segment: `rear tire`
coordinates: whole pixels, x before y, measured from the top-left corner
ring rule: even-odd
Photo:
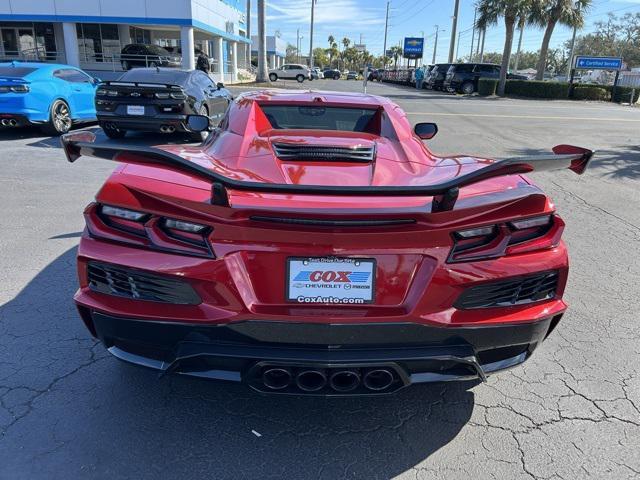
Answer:
[[[124,60],[121,63],[123,70],[127,71],[130,70],[131,67],[128,61]]]
[[[202,143],[210,136],[210,132],[207,130],[200,132],[191,132],[190,135],[191,140],[195,142]],[[209,117],[209,113],[207,105],[201,105],[200,109],[198,110],[198,114]]]
[[[151,68],[155,68],[158,67],[158,63],[154,61],[152,61],[149,63],[149,67]]]
[[[108,128],[101,124],[100,125],[104,132],[107,137],[111,139],[120,139],[124,138],[127,132],[124,130],[119,129],[115,128]]]
[[[68,132],[71,128],[73,124],[69,107],[65,101],[61,100],[55,100],[50,108],[49,119],[48,123],[44,124],[41,128],[45,134],[53,136],[59,136]]]
[[[269,74],[269,76],[270,82],[274,82],[278,80],[278,78],[277,74],[273,73]]]
[[[468,95],[474,93],[475,89],[474,84],[471,82],[464,82],[461,88],[461,93]]]
[[[305,79],[305,77],[301,74],[300,74],[296,76],[296,81],[297,79],[298,83],[303,83]]]

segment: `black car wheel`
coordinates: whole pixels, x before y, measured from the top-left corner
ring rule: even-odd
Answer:
[[[130,70],[131,67],[128,61],[126,60],[124,60],[121,62],[123,70],[127,71]]]
[[[298,83],[303,83],[305,79],[304,75],[300,74],[296,76],[296,81],[297,79]]]
[[[120,139],[124,138],[126,134],[126,130],[124,130],[112,127],[108,127],[103,124],[100,124],[100,125],[104,132],[107,137],[111,139]]]
[[[274,82],[277,81],[278,77],[277,74],[273,73],[272,73],[268,75],[270,76],[269,77],[270,81]]]
[[[468,95],[473,93],[475,89],[474,84],[471,82],[464,82],[461,88],[461,92],[464,94]]]
[[[201,143],[205,141],[211,133],[207,130],[200,132],[193,132],[189,135],[193,141]],[[198,110],[198,114],[204,116],[209,117],[209,113],[208,109],[206,105],[202,105]]]
[[[49,119],[48,123],[44,124],[42,127],[43,132],[47,134],[47,135],[58,136],[68,132],[71,129],[72,123],[71,113],[69,107],[65,101],[61,100],[56,100],[52,105],[50,109]]]
[[[333,78],[334,80],[338,80],[340,79],[340,75],[339,74],[335,74]]]

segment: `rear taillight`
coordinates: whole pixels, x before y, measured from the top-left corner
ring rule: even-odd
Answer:
[[[186,99],[186,95],[182,92],[174,92],[170,94],[170,97],[173,99],[180,100],[184,100]]]
[[[214,256],[209,246],[208,236],[214,228],[185,220],[170,218],[130,209],[115,206],[92,204],[86,209],[85,214],[88,231],[92,236],[125,243],[133,245],[184,254],[210,257]]]
[[[454,245],[447,261],[451,263],[465,261],[484,260],[514,254],[555,247],[559,242],[565,223],[558,217],[554,215],[544,215],[515,220],[508,222],[462,230],[453,233]]]
[[[19,85],[4,86],[0,86],[0,93],[10,93],[8,92],[17,93],[26,93],[30,91],[30,89],[28,85],[22,84],[17,84]]]

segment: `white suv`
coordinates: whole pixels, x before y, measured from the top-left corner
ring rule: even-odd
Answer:
[[[269,78],[271,81],[275,81],[279,79],[294,79],[301,83],[306,79],[311,81],[311,72],[309,68],[303,65],[297,64],[286,64],[278,68],[269,70]]]

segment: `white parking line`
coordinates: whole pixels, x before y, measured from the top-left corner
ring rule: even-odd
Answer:
[[[616,122],[631,122],[640,123],[640,118],[636,119],[615,118],[605,117],[583,117],[561,116],[547,116],[525,115],[513,115],[491,114],[459,113],[431,112],[404,112],[408,115],[423,115],[446,116],[477,117],[513,118],[532,119],[557,120],[597,121]]]

